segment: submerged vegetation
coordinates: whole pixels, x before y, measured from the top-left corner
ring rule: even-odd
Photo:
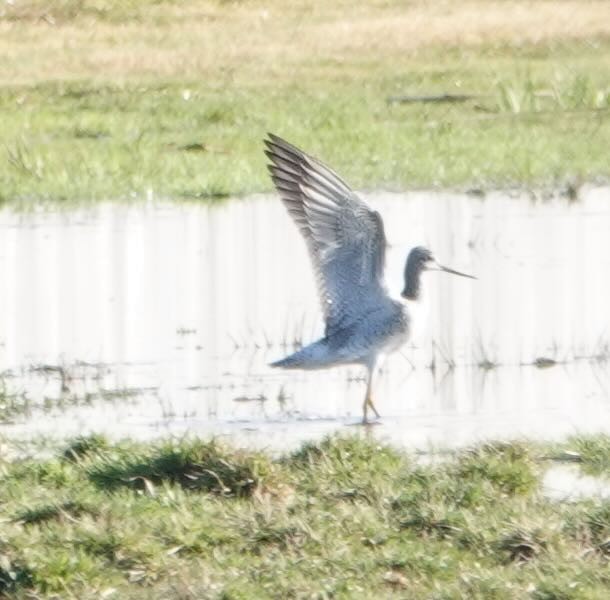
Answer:
[[[561,185],[610,175],[606,150],[610,143],[610,90],[607,79],[610,53],[610,31],[606,2],[513,2],[472,0],[457,7],[445,2],[370,2],[356,9],[351,2],[223,2],[216,0],[121,2],[110,0],[69,0],[53,3],[25,0],[0,7],[0,96],[2,148],[0,200],[81,200],[142,197],[148,193],[186,198],[211,198],[272,189],[264,165],[260,139],[271,129],[331,163],[357,187],[481,186],[531,183]]]
[[[28,458],[0,464],[0,596],[11,598],[367,598],[376,597],[441,598],[537,598],[605,599],[610,585],[610,502],[601,498],[558,503],[544,497],[540,482],[552,449],[523,443],[487,444],[428,463],[362,436],[328,438],[276,459],[260,452],[234,450],[217,443],[185,440],[142,444],[130,442],[112,443],[100,436],[74,439],[67,448],[48,458]],[[584,464],[610,460],[608,437],[570,439],[561,447],[589,449],[580,456]]]

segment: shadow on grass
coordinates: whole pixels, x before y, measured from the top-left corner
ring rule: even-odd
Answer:
[[[221,447],[215,442],[184,442],[177,443],[168,443],[139,451],[131,445],[128,450],[103,453],[87,467],[89,478],[99,488],[110,490],[125,487],[145,491],[154,495],[156,486],[165,482],[178,485],[188,490],[203,491],[229,497],[250,497],[272,470],[271,460],[260,454],[230,451]]]
[[[92,434],[88,436],[79,436],[73,439],[63,453],[62,458],[72,462],[77,462],[82,459],[99,453],[108,449],[110,445],[106,437],[99,434]]]
[[[96,516],[99,512],[93,507],[82,502],[70,500],[59,504],[47,504],[27,509],[19,513],[14,520],[25,525],[32,525],[45,523],[50,521],[69,520],[73,520],[85,514]]]
[[[0,598],[9,597],[8,594],[17,592],[29,588],[33,587],[33,572],[18,561],[12,559],[8,556],[3,554],[0,558]]]

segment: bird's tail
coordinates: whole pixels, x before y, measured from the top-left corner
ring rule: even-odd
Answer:
[[[298,355],[298,352],[281,359],[273,362],[268,365],[275,368],[300,368],[301,361]]]
[[[321,339],[280,360],[270,363],[271,367],[290,369],[314,369],[323,368],[329,366],[334,362],[329,355],[328,349],[328,345],[325,339]]]

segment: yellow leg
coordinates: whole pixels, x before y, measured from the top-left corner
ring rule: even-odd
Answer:
[[[372,378],[373,374],[374,366],[367,366],[367,385],[365,397],[363,405],[363,424],[368,423],[368,408],[370,407],[373,411],[377,419],[381,417],[374,405],[372,398]]]
[[[363,405],[363,422],[364,424],[368,423],[368,408],[370,407],[375,415],[376,418],[379,419],[380,415],[375,406],[373,402],[371,393],[370,386],[368,386]]]
[[[376,417],[376,418],[380,418],[380,415],[373,403],[372,397],[369,392],[369,394],[367,394],[367,402],[370,407],[373,411]]]

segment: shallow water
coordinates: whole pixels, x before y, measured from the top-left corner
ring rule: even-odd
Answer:
[[[596,477],[583,473],[578,465],[556,465],[545,471],[542,482],[542,491],[546,497],[559,501],[577,501],[583,498],[610,499],[610,481],[606,478]]]
[[[5,289],[0,297],[0,362],[13,410],[6,412],[0,433],[10,437],[65,436],[92,430],[143,438],[170,433],[227,435],[242,444],[283,448],[354,424],[360,419],[363,391],[362,372],[357,366],[318,372],[285,372],[269,369],[267,363],[318,337],[323,327],[305,246],[277,198],[258,196],[211,205],[152,202],[138,205],[107,204],[68,212],[17,214],[5,209],[0,214],[0,278]],[[579,432],[610,431],[610,277],[610,189],[588,188],[575,203],[559,197],[536,201],[518,194],[492,193],[483,198],[450,193],[366,194],[366,200],[383,215],[390,245],[386,271],[390,292],[399,293],[404,260],[410,246],[429,245],[442,263],[478,276],[478,282],[439,273],[426,273],[424,305],[414,307],[417,326],[412,342],[385,362],[375,384],[375,401],[383,417],[374,434],[408,446],[457,446],[488,438],[555,438]]]

